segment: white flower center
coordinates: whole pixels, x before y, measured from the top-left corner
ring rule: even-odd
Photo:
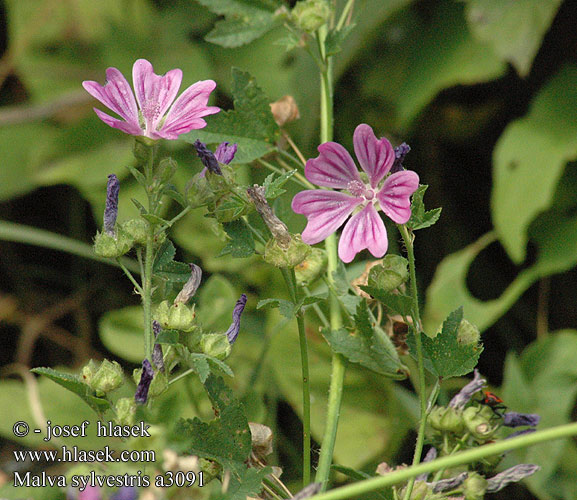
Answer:
[[[349,182],[347,186],[347,190],[354,196],[359,197],[363,197],[365,201],[364,205],[366,205],[366,202],[370,201],[374,199],[375,195],[373,188],[369,185],[368,185],[356,180]]]

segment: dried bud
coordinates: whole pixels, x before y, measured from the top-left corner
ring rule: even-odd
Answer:
[[[322,486],[322,482],[316,482],[308,485],[292,497],[292,500],[305,500],[315,495],[320,492]]]
[[[214,174],[219,175],[223,175],[218,162],[213,152],[203,143],[198,139],[194,142],[194,146],[197,152],[198,156],[206,169],[207,169]]]
[[[408,265],[408,261],[400,256],[391,254],[385,256],[382,260],[382,264],[372,267],[369,272],[368,280],[368,284],[388,292],[391,292],[407,281],[409,277]]]
[[[478,370],[476,368],[474,371],[474,376],[473,380],[464,386],[450,401],[449,406],[456,409],[461,409],[465,407],[468,402],[472,399],[473,395],[483,389],[486,384],[486,380],[482,378]]]
[[[195,294],[200,284],[202,276],[202,271],[200,267],[192,263],[189,264],[191,271],[191,275],[175,299],[173,304],[181,303],[185,303],[189,301]]]
[[[509,484],[511,483],[518,482],[525,478],[530,476],[542,468],[540,466],[532,464],[519,464],[504,471],[496,475],[488,480],[487,493],[493,493],[499,491]]]
[[[281,249],[287,250],[291,241],[291,236],[286,225],[276,216],[266,200],[265,193],[265,188],[261,186],[255,185],[253,187],[247,189],[247,194],[254,204],[256,209],[269,229],[271,233]]]
[[[300,118],[299,110],[295,99],[290,95],[285,95],[276,101],[270,104],[272,114],[275,121],[281,128],[284,125]]]
[[[160,323],[161,327],[165,329],[172,329],[187,332],[192,330],[195,326],[194,322],[195,316],[194,305],[189,307],[183,303],[175,303],[171,305],[168,301],[165,300],[159,304],[155,312],[154,319]]]
[[[120,425],[133,425],[135,420],[136,406],[135,401],[131,398],[120,398],[117,402],[115,406],[116,412],[116,416],[115,421]]]
[[[89,384],[95,391],[98,396],[102,396],[116,389],[122,385],[123,379],[123,371],[121,366],[117,362],[104,359],[98,369],[93,375]]]
[[[433,446],[431,446],[428,450],[422,462],[422,463],[426,463],[432,461],[436,459],[438,454],[437,449]],[[416,476],[415,480],[420,481],[426,481],[428,477],[429,473],[425,473],[418,476]]]
[[[315,281],[324,274],[328,261],[326,251],[321,248],[311,247],[309,254],[304,260],[295,266],[295,276],[298,284],[300,285],[307,286]]]
[[[152,361],[155,367],[160,371],[164,371],[164,364],[162,346],[155,342],[152,354]],[[158,321],[154,320],[152,323],[152,328],[155,340],[161,332],[161,326]]]
[[[222,142],[217,148],[214,154],[218,162],[224,164],[228,165],[234,158],[236,154],[237,150],[237,143],[230,144],[229,142]]]
[[[149,227],[147,222],[143,219],[131,219],[121,224],[122,231],[123,231],[133,240],[133,244],[143,246],[145,246]]]
[[[509,427],[515,428],[521,426],[527,426],[536,427],[539,423],[541,417],[537,414],[528,414],[513,412],[508,412],[503,415],[503,425]]]
[[[136,487],[132,486],[126,486],[126,485],[119,488],[114,495],[110,496],[110,500],[137,500],[139,495]]]
[[[400,171],[404,169],[403,164],[404,159],[411,149],[409,145],[403,142],[402,144],[394,148],[395,156],[395,160],[391,168],[390,172],[393,173]]]
[[[530,434],[536,431],[536,429],[530,428],[528,429],[527,429],[516,431],[505,437],[504,439],[512,439],[512,438],[527,434]]]
[[[252,453],[261,461],[273,452],[273,434],[271,429],[265,425],[257,423],[249,422],[249,426],[251,434],[251,441]]]
[[[200,347],[205,354],[221,360],[227,359],[231,352],[231,344],[228,340],[227,335],[220,333],[210,333],[202,335],[200,342]]]
[[[144,359],[142,365],[142,371],[141,371],[134,399],[137,404],[144,404],[147,402],[149,389],[154,376],[154,373],[151,365],[148,359]]]
[[[240,330],[240,320],[246,304],[247,298],[245,294],[242,294],[236,304],[234,308],[232,316],[233,320],[231,324],[225,334],[226,334],[228,341],[231,345],[235,342]]]
[[[462,473],[452,478],[441,480],[431,483],[433,493],[441,493],[441,492],[454,489],[461,485],[466,480],[468,476],[468,472],[462,472]]]
[[[304,0],[297,2],[292,11],[292,16],[296,25],[305,32],[312,33],[318,29],[326,23],[330,16],[330,8],[326,0]]]
[[[103,231],[111,236],[115,236],[115,227],[118,211],[119,183],[117,176],[111,173],[108,177],[106,202],[103,220]]]

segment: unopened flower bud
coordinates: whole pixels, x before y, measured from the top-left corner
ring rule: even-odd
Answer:
[[[541,417],[537,414],[528,414],[513,412],[508,412],[503,415],[503,425],[509,427],[516,428],[514,427],[527,426],[536,427],[539,423]]]
[[[464,481],[462,489],[466,500],[483,500],[488,486],[488,481],[483,477],[477,473],[474,472],[470,473],[468,478]]]
[[[287,267],[291,268],[296,266],[305,260],[310,253],[311,247],[303,242],[300,235],[292,235],[290,243],[287,249],[281,248],[276,239],[270,239],[265,248],[263,259],[268,263],[276,266],[277,267]]]
[[[247,189],[247,193],[252,202],[278,244],[281,249],[287,250],[291,241],[291,236],[286,225],[276,216],[266,200],[265,192],[265,188],[261,186],[255,185],[252,187]]]
[[[138,383],[134,398],[135,402],[138,404],[144,404],[147,402],[148,398],[149,389],[154,376],[154,372],[150,363],[148,359],[144,359],[142,365],[142,370],[135,370],[135,379],[138,378]],[[139,377],[137,372],[141,372],[140,373]]]
[[[408,261],[404,258],[397,255],[389,254],[384,257],[381,265],[376,265],[369,270],[368,284],[388,292],[393,291],[408,280],[409,276],[408,265]]]
[[[205,354],[216,358],[222,360],[226,359],[231,354],[231,344],[228,340],[226,335],[221,333],[211,333],[202,335],[200,342],[200,347]]]
[[[315,281],[324,274],[328,261],[326,251],[321,248],[311,247],[310,252],[304,260],[295,266],[295,276],[298,284],[301,285],[307,286]]]
[[[116,236],[113,236],[105,232],[97,233],[95,239],[93,248],[96,255],[107,258],[117,258],[127,253],[132,248],[133,240],[121,227],[116,229]]]
[[[195,316],[194,305],[189,307],[183,303],[175,303],[171,305],[168,301],[165,300],[158,305],[154,316],[156,321],[158,321],[162,328],[178,330],[186,332],[190,331],[195,327],[194,322]]]
[[[157,173],[157,177],[160,183],[164,184],[170,181],[176,172],[178,168],[178,164],[171,158],[163,158],[159,163]]]
[[[467,429],[473,437],[479,440],[486,441],[492,437],[497,427],[491,424],[493,414],[490,408],[485,406],[480,409],[472,406],[467,408],[463,412],[463,420]]]
[[[488,480],[488,484],[486,489],[487,493],[493,493],[499,491],[509,484],[511,483],[518,482],[525,478],[530,476],[542,468],[540,466],[532,464],[519,464],[504,471],[496,475]]]
[[[218,162],[227,165],[231,163],[235,156],[237,151],[237,147],[238,147],[236,143],[231,144],[228,142],[222,142],[215,151],[214,155]]]
[[[476,368],[474,371],[474,376],[473,380],[464,386],[450,401],[449,406],[456,409],[461,409],[465,407],[468,402],[472,399],[473,395],[483,389],[486,384],[486,380],[482,378],[478,370]]]
[[[200,284],[202,276],[202,271],[200,267],[192,263],[189,264],[191,271],[191,275],[177,296],[174,301],[175,304],[180,303],[184,304],[189,301],[190,298],[194,296]]]
[[[402,144],[394,148],[395,156],[395,160],[391,168],[390,172],[393,173],[404,170],[403,163],[405,156],[409,153],[411,149],[409,145],[403,142]]]
[[[214,174],[219,175],[223,175],[219,165],[218,161],[215,156],[213,152],[203,143],[198,139],[194,142],[194,146],[201,161],[205,168]]]
[[[459,435],[464,431],[464,421],[461,413],[450,407],[435,407],[431,412],[429,418],[430,425],[434,429],[444,433],[447,432],[453,433]]]
[[[296,3],[292,11],[292,16],[296,25],[305,32],[312,33],[318,29],[326,23],[330,16],[330,8],[326,0],[303,0]]]
[[[111,236],[115,236],[115,231],[114,229],[116,222],[118,211],[119,183],[117,176],[111,173],[108,177],[106,202],[103,220],[103,231]]]
[[[293,96],[289,95],[285,95],[276,101],[270,104],[272,114],[275,121],[280,127],[284,126],[285,124],[296,120],[300,118],[299,110],[296,102]]]
[[[247,302],[247,296],[243,293],[238,300],[234,308],[232,316],[233,320],[231,324],[225,334],[230,344],[234,343],[239,333],[241,317]]]
[[[81,373],[82,381],[87,384],[90,385],[92,379],[94,375],[98,370],[99,364],[92,359],[82,368]]]
[[[137,218],[139,219],[131,219],[121,224],[122,231],[128,235],[133,241],[133,244],[142,246],[146,245],[146,242],[148,230],[148,223],[143,219]]]
[[[135,401],[131,398],[120,398],[116,403],[115,408],[116,412],[116,416],[115,421],[120,425],[133,425],[135,420],[136,406]]]
[[[195,208],[206,205],[212,201],[214,197],[214,194],[212,189],[204,175],[204,169],[202,172],[194,175],[186,187],[185,193],[188,204],[193,208]]]
[[[95,391],[98,396],[102,396],[116,389],[122,385],[123,381],[123,371],[121,366],[115,361],[111,361],[104,359],[98,369],[93,375],[89,384]]]

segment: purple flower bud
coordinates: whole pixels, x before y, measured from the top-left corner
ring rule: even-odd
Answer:
[[[142,365],[142,372],[140,380],[135,393],[135,402],[139,404],[145,404],[147,401],[149,388],[154,376],[154,373],[151,364],[148,359],[144,359]]]
[[[424,463],[429,462],[437,458],[437,451],[435,447],[431,446],[427,452],[422,462]],[[429,473],[425,473],[420,475],[415,478],[416,481],[426,481],[428,477]]]
[[[431,483],[433,493],[441,493],[441,492],[454,489],[462,484],[468,477],[468,472],[464,472],[452,478],[441,480]]]
[[[317,482],[310,484],[297,493],[293,497],[292,495],[292,500],[304,500],[313,496],[320,492],[322,484],[323,483]]]
[[[504,439],[509,439],[523,435],[532,433],[536,431],[536,429],[530,428],[531,429],[526,429],[518,431],[516,431],[505,437]]]
[[[103,220],[103,227],[105,232],[112,236],[115,234],[114,229],[117,217],[118,211],[119,182],[116,174],[110,174],[108,177],[106,202]]]
[[[266,200],[265,193],[265,188],[261,186],[255,185],[252,187],[247,189],[247,193],[255,206],[256,209],[269,229],[273,237],[282,249],[287,250],[291,242],[291,236],[286,225],[276,216]]]
[[[481,390],[486,384],[486,380],[481,377],[479,371],[475,369],[474,372],[474,376],[473,380],[463,387],[452,399],[448,406],[457,409],[461,409],[471,400],[473,395],[477,392]]]
[[[222,142],[217,148],[214,154],[218,162],[224,164],[229,164],[234,158],[237,151],[237,143],[230,144],[229,142]]]
[[[155,342],[152,354],[152,361],[156,368],[161,371],[164,371],[163,353],[161,345]],[[154,337],[156,339],[161,331],[161,326],[158,321],[154,320],[152,326]]]
[[[236,304],[232,315],[233,319],[232,323],[226,332],[227,337],[230,344],[234,343],[239,333],[241,316],[247,302],[247,298],[245,294],[242,294]]]
[[[488,493],[493,493],[499,491],[509,484],[511,483],[518,482],[527,477],[532,475],[542,467],[532,464],[519,464],[504,471],[496,475],[492,478],[488,479],[488,485],[486,491]]]
[[[391,168],[390,172],[393,173],[400,171],[404,169],[403,164],[405,157],[410,151],[411,149],[409,145],[403,142],[402,144],[394,148],[395,160]]]
[[[136,500],[138,497],[138,492],[137,488],[130,486],[122,486],[117,490],[115,494],[110,497],[110,500]]]
[[[540,420],[540,416],[537,414],[528,414],[513,412],[506,412],[503,417],[503,425],[509,427],[516,428],[514,427],[527,426],[536,427]]]
[[[202,276],[202,271],[200,267],[192,263],[189,264],[191,271],[191,275],[175,299],[174,304],[182,303],[186,303],[190,298],[194,296],[200,284]]]
[[[213,173],[218,175],[222,175],[222,172],[218,163],[217,159],[211,150],[203,143],[198,139],[194,142],[194,146],[201,161],[206,168]]]

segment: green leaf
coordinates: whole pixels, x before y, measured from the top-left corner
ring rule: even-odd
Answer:
[[[504,247],[514,263],[521,263],[526,256],[527,231],[531,221],[553,203],[555,189],[567,163],[577,158],[577,66],[566,66],[541,90],[533,102],[527,115],[509,125],[500,138],[494,151],[494,180],[492,196],[492,215],[495,228]]]
[[[411,217],[407,223],[407,226],[412,230],[424,229],[433,225],[437,222],[440,216],[442,208],[437,208],[426,212],[423,200],[424,194],[428,187],[428,185],[420,185],[412,196],[411,209]]]
[[[405,316],[411,315],[414,303],[412,297],[406,295],[390,293],[373,286],[360,286],[361,289],[383,304],[390,311],[395,314],[399,314]]]
[[[323,329],[322,334],[335,352],[340,353],[353,363],[357,363],[379,374],[395,378],[405,378],[406,370],[401,363],[395,348],[386,334],[378,327],[373,327],[369,314],[368,307],[365,301],[361,301],[355,315],[355,332],[349,332],[343,328],[337,330]]]
[[[158,335],[155,340],[155,343],[167,345],[176,345],[180,343],[179,335],[179,331],[177,330],[163,329]]]
[[[229,19],[221,20],[216,23],[214,29],[204,38],[208,41],[227,48],[235,48],[249,43],[262,36],[274,28],[279,25],[274,16],[268,13],[263,13],[249,19],[243,18]]]
[[[186,283],[190,277],[191,273],[190,266],[185,263],[174,261],[170,261],[157,269],[155,272],[155,276],[159,277],[169,282],[178,283]]]
[[[255,253],[255,242],[251,231],[243,219],[239,219],[231,222],[223,223],[223,227],[230,239],[230,240],[220,253],[219,256],[230,254],[232,257],[239,258],[244,258],[249,257]]]
[[[265,189],[265,197],[269,200],[274,199],[287,191],[281,188],[297,171],[296,168],[295,170],[289,171],[281,175],[274,179],[275,174],[273,173],[266,177],[265,181],[263,182],[263,186]]]
[[[458,332],[463,316],[463,308],[461,307],[449,315],[443,324],[442,330],[434,338],[421,334],[422,345],[425,358],[425,367],[436,376],[442,378],[447,378],[465,375],[471,372],[477,364],[480,355],[483,349],[481,345],[475,342],[467,344],[461,343],[458,338]],[[408,337],[408,342],[413,358],[415,355],[415,344],[414,335]]]
[[[32,372],[45,376],[51,380],[77,395],[89,405],[97,414],[101,414],[111,407],[110,402],[104,398],[96,397],[93,390],[88,385],[84,383],[76,376],[49,368],[41,367],[31,369]]]
[[[137,169],[131,165],[127,165],[126,167],[136,180],[142,187],[146,186],[146,179],[144,175]]]
[[[214,215],[217,220],[222,223],[236,220],[243,215],[247,206],[247,202],[242,198],[235,196],[230,196],[218,201],[214,209]]]
[[[189,365],[193,368],[198,375],[201,382],[204,384],[210,374],[210,368],[207,359],[203,355],[193,356],[191,352]]]
[[[138,306],[132,306],[105,313],[100,320],[99,325],[99,333],[101,341],[108,350],[114,354],[128,361],[140,364],[144,358],[144,354],[143,317],[142,308]]]
[[[467,20],[472,32],[479,41],[490,44],[502,59],[512,64],[516,69],[520,76],[527,76],[531,68],[532,62],[540,47],[543,38],[550,26],[563,0],[467,0],[466,12]]]
[[[266,476],[272,472],[272,470],[269,466],[262,469],[246,468],[240,472],[240,476],[233,476],[231,479],[228,490],[222,500],[244,500],[257,497],[263,488],[261,483]]]
[[[188,204],[184,196],[177,190],[175,186],[171,185],[167,185],[163,190],[163,194],[167,196],[177,202],[183,208],[187,206]]]
[[[348,36],[353,30],[355,23],[350,23],[349,25],[345,26],[339,30],[333,29],[329,31],[325,40],[325,47],[326,55],[329,56],[335,55],[341,52],[343,43]]]
[[[168,239],[166,239],[157,251],[154,259],[153,268],[153,272],[156,272],[171,262],[176,254],[176,250],[172,242]]]
[[[222,378],[209,375],[204,384],[206,390],[218,418],[206,423],[197,418],[178,421],[176,433],[179,437],[179,448],[188,453],[193,454],[219,462],[225,469],[229,469],[240,478],[242,477],[242,470],[246,468],[245,462],[251,451],[251,436],[247,420],[241,405],[234,397],[233,393],[224,383]]]
[[[293,319],[295,314],[295,304],[288,300],[283,299],[267,298],[259,301],[257,305],[257,310],[263,308],[263,307],[278,308],[281,315],[288,319]]]
[[[197,317],[202,323],[203,328],[207,331],[225,331],[231,323],[231,314],[238,297],[237,292],[231,284],[224,276],[217,274],[213,274],[200,288],[198,294],[199,301],[197,309],[198,313]]]
[[[405,127],[409,125],[416,116],[441,90],[458,85],[470,85],[493,80],[503,75],[508,68],[495,54],[492,49],[472,38],[464,18],[463,6],[457,2],[440,2],[434,15],[410,43],[410,49],[407,55],[407,73],[400,86],[396,104],[400,125]]]
[[[183,136],[188,142],[192,143],[197,139],[210,144],[220,143],[226,141],[238,144],[238,148],[233,163],[248,163],[268,153],[274,148],[278,133],[278,127],[272,116],[269,100],[250,75],[233,67],[232,73],[233,83],[232,91],[234,102],[234,110],[221,112],[211,118],[207,127],[201,130],[195,130]]]

